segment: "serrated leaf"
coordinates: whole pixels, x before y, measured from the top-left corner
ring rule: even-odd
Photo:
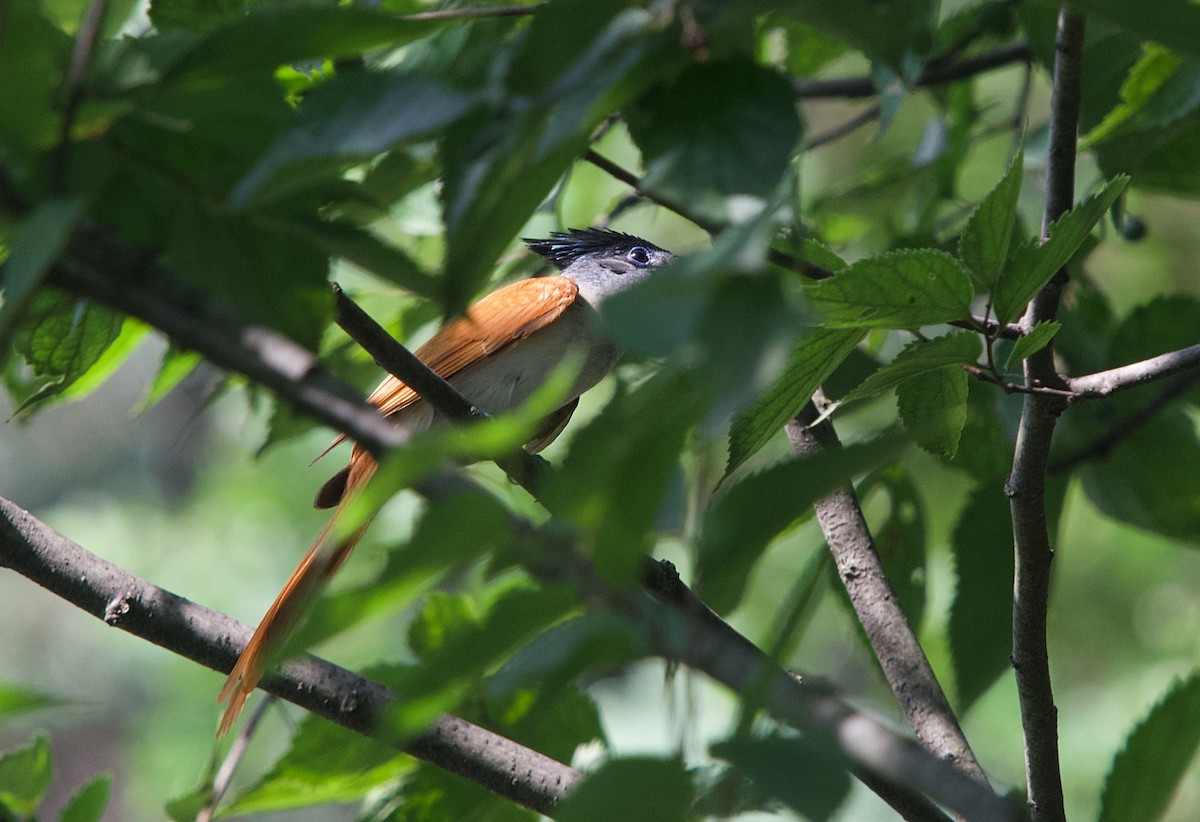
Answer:
[[[1061,328],[1063,323],[1055,321],[1044,321],[1035,325],[1028,333],[1017,340],[1007,360],[1006,367],[1011,368],[1038,351],[1048,345]]]
[[[978,486],[960,514],[952,536],[952,546],[957,584],[950,612],[948,632],[960,712],[965,712],[1010,666],[1012,629],[1013,545],[1010,508],[999,479]]]
[[[818,499],[855,476],[896,456],[904,446],[903,438],[891,436],[863,445],[854,445],[779,464],[741,480],[715,499],[705,515],[697,552],[697,591],[712,608],[723,614],[731,610],[740,602],[750,571],[771,540],[798,518]]]
[[[767,443],[783,426],[803,408],[818,388],[848,356],[865,334],[862,330],[827,329],[817,328],[804,337],[796,347],[784,372],[762,396],[736,418],[730,428],[730,451],[725,473],[726,478]]]
[[[31,302],[38,288],[44,281],[52,265],[65,249],[73,230],[86,211],[86,203],[79,199],[51,199],[39,204],[26,218],[19,231],[9,244],[7,258],[0,269],[0,286],[3,290],[3,302],[0,306],[0,341],[6,341],[14,325]]]
[[[60,292],[42,291],[27,311],[14,337],[14,347],[25,359],[36,375],[49,378],[51,382],[21,404],[18,413],[65,390],[91,368],[120,334],[124,318],[102,306]]]
[[[1013,320],[1024,310],[1026,305],[1072,257],[1082,245],[1096,225],[1124,190],[1131,178],[1118,175],[1099,192],[1093,195],[1070,211],[1049,227],[1048,239],[1039,245],[1035,240],[1029,241],[1013,254],[1006,271],[997,284],[991,297],[992,308],[998,321],[1004,324]]]
[[[112,778],[108,775],[101,775],[90,781],[74,794],[60,816],[60,822],[98,822],[106,809],[110,795]]]
[[[119,334],[88,369],[69,385],[60,392],[59,397],[65,401],[78,401],[88,396],[99,388],[127,362],[150,332],[150,327],[137,320],[126,318],[121,326]]]
[[[647,757],[625,757],[608,761],[592,773],[557,805],[555,817],[559,822],[606,822],[641,819],[659,822],[685,822],[693,795],[693,785],[680,761]]]
[[[1024,148],[1022,144],[999,183],[985,196],[968,220],[959,241],[959,256],[984,290],[992,290],[1003,273],[1017,217],[1017,207],[1023,178]]]
[[[850,790],[850,779],[845,758],[831,741],[773,735],[760,738],[734,738],[711,746],[711,754],[733,763],[771,794],[807,819],[819,822],[830,818],[847,797]]]
[[[480,95],[456,91],[440,81],[397,71],[356,72],[328,80],[311,90],[299,108],[293,125],[282,132],[231,192],[230,198],[235,207],[260,206],[288,197],[313,182],[339,178],[341,170],[379,155],[404,142],[427,138],[459,119],[480,101]]]
[[[959,367],[945,367],[911,377],[897,387],[897,398],[900,415],[906,429],[921,447],[936,455],[953,458],[965,423],[968,392],[968,374]]]
[[[1126,739],[1123,749],[1116,755],[1104,786],[1099,822],[1122,822],[1126,820],[1156,820],[1165,812],[1200,744],[1200,674],[1194,672],[1186,679],[1177,680]]]
[[[747,61],[716,61],[695,64],[673,81],[646,94],[636,104],[623,112],[631,136],[641,150],[646,170],[641,185],[675,202],[687,202],[690,208],[714,219],[728,219],[727,198],[737,195],[753,196],[766,203],[783,178],[802,131],[791,86],[783,76]]]
[[[874,372],[867,379],[844,398],[845,402],[856,400],[888,390],[913,377],[950,366],[974,363],[982,352],[982,345],[977,334],[970,332],[957,332],[946,336],[925,340],[917,340],[907,345],[893,361]]]
[[[0,756],[0,808],[6,808],[20,817],[32,817],[41,803],[51,783],[52,773],[51,751],[48,737],[39,734],[30,746]]]
[[[960,262],[945,252],[929,249],[894,251],[858,261],[834,277],[811,284],[806,291],[828,326],[843,328],[911,328],[960,319],[968,315],[974,291],[968,274]]]

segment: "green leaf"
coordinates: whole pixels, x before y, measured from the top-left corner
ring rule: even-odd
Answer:
[[[1177,680],[1126,739],[1124,747],[1115,757],[1104,787],[1099,822],[1118,822],[1124,820],[1154,820],[1162,817],[1200,745],[1200,724],[1195,720],[1200,714],[1200,675],[1194,672],[1186,679]]]
[[[966,712],[1010,666],[1012,632],[1013,544],[1010,507],[1002,489],[1002,479],[994,479],[979,486],[972,494],[960,514],[953,533],[952,546],[957,585],[950,611],[948,633],[960,712]]]
[[[906,429],[921,447],[936,455],[953,458],[957,450],[959,439],[966,421],[966,410],[968,394],[968,375],[961,367],[953,366],[926,372],[908,379],[898,386],[897,395],[899,412]]]
[[[593,772],[557,806],[555,817],[559,822],[611,822],[615,820],[654,820],[658,822],[683,822],[688,819],[688,811],[693,795],[692,781],[679,761],[641,757],[625,757],[608,761]]]
[[[440,81],[397,71],[366,71],[337,76],[315,87],[302,101],[292,126],[281,133],[230,193],[231,202],[237,207],[258,206],[284,199],[314,182],[340,178],[343,169],[382,154],[404,142],[428,138],[453,123],[478,104],[481,95],[458,92]]]
[[[858,261],[834,277],[811,284],[807,289],[808,296],[821,313],[827,325],[842,328],[909,328],[961,319],[968,315],[974,292],[968,275],[962,264],[945,252],[929,249],[895,251]]]
[[[816,328],[803,338],[796,347],[784,372],[764,394],[734,420],[730,429],[729,457],[725,472],[725,478],[764,446],[809,401],[816,390],[851,353],[866,332],[855,329],[846,330]]]
[[[1008,358],[1006,367],[1011,368],[1038,351],[1048,345],[1062,327],[1062,323],[1055,321],[1043,321],[1035,325],[1028,333],[1017,340]]]
[[[569,519],[587,538],[600,571],[617,584],[632,585],[639,574],[649,531],[663,503],[671,479],[678,473],[679,456],[686,434],[703,410],[702,394],[690,376],[664,369],[630,392],[617,395],[590,424],[576,434],[564,464],[547,485],[541,498],[555,515]]]
[[[970,332],[956,332],[945,336],[926,340],[916,340],[909,344],[898,354],[893,362],[877,370],[844,398],[845,403],[889,390],[911,378],[951,366],[975,363],[982,350],[982,345],[977,334]]]
[[[1143,46],[1143,54],[1130,70],[1120,90],[1120,103],[1111,110],[1102,121],[1080,139],[1079,150],[1086,150],[1103,141],[1137,118],[1141,119],[1140,115],[1151,114],[1145,125],[1161,127],[1170,123],[1146,110],[1151,102],[1176,74],[1183,62],[1179,56],[1161,47],[1147,44]],[[1189,107],[1176,105],[1170,117],[1177,119],[1187,115],[1194,106]]]
[[[783,76],[747,61],[717,61],[695,64],[669,84],[652,90],[623,112],[631,135],[641,150],[646,171],[640,186],[674,202],[682,202],[711,219],[729,219],[745,207],[728,199],[735,196],[752,197],[766,203],[784,177],[802,131],[791,85]]]
[[[14,684],[0,683],[0,716],[5,716],[18,714],[63,704],[63,700],[45,693]]]
[[[823,0],[792,0],[782,4],[770,4],[780,13],[788,13],[822,31],[828,32],[861,49],[872,58],[900,70],[914,68],[933,45],[933,34],[935,26],[935,5],[929,0],[898,0],[881,4],[870,0],[843,0],[834,4]]]
[[[1001,277],[992,294],[992,307],[998,321],[1002,323],[1010,322],[1020,315],[1026,305],[1072,257],[1088,237],[1092,230],[1124,190],[1129,181],[1127,176],[1119,176],[1108,183],[1103,190],[1093,195],[1070,211],[1049,227],[1048,239],[1039,245],[1035,239],[1015,250],[1005,275]]]
[[[90,395],[110,379],[130,358],[150,332],[150,327],[139,321],[127,318],[121,327],[118,335],[89,369],[58,394],[59,399],[72,402],[80,400]]]
[[[53,145],[58,137],[60,129],[56,102],[72,41],[43,15],[39,3],[34,0],[12,0],[3,6],[3,25],[0,29],[0,74],[4,79],[6,90],[4,104],[0,106],[0,142],[16,161],[28,162],[39,152]]]
[[[156,405],[198,367],[203,360],[203,356],[193,351],[185,351],[170,345],[163,353],[159,368],[152,382],[135,408],[135,414],[139,414]]]
[[[1017,206],[1023,178],[1024,148],[1022,143],[1003,178],[980,203],[968,220],[959,241],[959,256],[979,284],[987,291],[993,290],[1004,270],[1017,217]]]
[[[51,751],[48,737],[39,734],[30,746],[0,756],[0,808],[6,808],[19,817],[32,817],[41,803],[51,783],[52,773]]]
[[[25,314],[22,325],[15,333],[14,347],[26,360],[36,375],[51,378],[50,382],[20,405],[18,412],[60,393],[85,374],[100,358],[120,333],[124,319],[106,308],[60,292],[42,291]]]
[[[3,302],[0,306],[0,341],[6,341],[14,325],[31,302],[37,290],[45,280],[52,266],[65,249],[75,227],[86,211],[86,203],[79,199],[50,199],[38,205],[29,215],[9,245],[7,258],[0,269],[0,285],[3,289]]]
[[[370,231],[346,224],[322,220],[299,220],[278,226],[326,255],[340,258],[385,281],[417,295],[429,298],[436,296],[440,283],[403,250],[386,242]]]
[[[241,793],[225,810],[226,814],[235,815],[280,811],[315,805],[359,800],[370,791],[395,780],[413,769],[413,761],[385,745],[349,731],[322,718],[311,715],[305,718],[292,738],[290,748],[261,779]]]
[[[895,457],[903,449],[904,440],[893,435],[864,445],[853,445],[782,463],[742,479],[714,500],[705,515],[697,552],[697,591],[709,606],[722,613],[727,613],[739,603],[752,568],[771,540],[802,515],[812,503],[853,477]]]
[[[1151,6],[1144,7],[1116,0],[1074,0],[1071,6],[1079,11],[1092,14],[1110,21],[1144,39],[1152,40],[1183,54],[1200,56],[1200,45],[1192,34],[1200,29],[1200,8],[1187,0],[1158,0]]]
[[[316,58],[334,58],[354,56],[370,49],[385,47],[397,48],[440,28],[447,21],[409,20],[359,6],[324,7],[312,5],[269,8],[236,17],[206,34],[174,63],[166,77],[169,82],[198,82],[222,75],[272,71],[278,66]]]
[[[850,777],[847,770],[848,764],[833,741],[772,735],[759,738],[734,738],[711,746],[711,753],[734,764],[775,797],[807,819],[819,822],[830,818],[846,799],[850,790]]]
[[[107,806],[111,790],[111,775],[101,775],[90,781],[74,794],[60,816],[60,822],[99,822]]]

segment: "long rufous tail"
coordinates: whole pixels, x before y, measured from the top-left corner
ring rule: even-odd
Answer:
[[[220,693],[219,703],[228,702],[218,730],[218,738],[228,732],[240,714],[247,699],[260,682],[273,655],[281,649],[298,625],[306,607],[325,586],[349,556],[370,523],[365,524],[349,537],[331,545],[329,539],[346,504],[366,483],[375,472],[376,464],[369,454],[356,448],[351,460],[343,494],[332,516],[273,602],[238,659]]]

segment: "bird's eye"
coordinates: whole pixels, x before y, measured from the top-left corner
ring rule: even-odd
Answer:
[[[650,252],[646,247],[640,246],[634,246],[627,253],[627,259],[636,265],[641,266],[649,265],[650,261]]]

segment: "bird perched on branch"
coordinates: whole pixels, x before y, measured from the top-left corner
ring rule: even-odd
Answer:
[[[638,237],[610,230],[593,228],[552,234],[549,239],[525,240],[529,248],[560,268],[560,275],[528,279],[499,288],[472,305],[464,316],[449,323],[414,353],[477,407],[493,414],[508,411],[528,399],[567,357],[579,357],[583,365],[563,405],[547,417],[525,448],[536,453],[551,443],[565,427],[578,404],[580,395],[598,383],[616,364],[620,351],[598,326],[596,310],[605,299],[640,282],[673,259],[672,254]],[[272,655],[279,650],[298,621],[304,604],[330,580],[361,538],[366,526],[342,541],[333,540],[333,527],[349,499],[365,486],[376,470],[376,463],[367,451],[355,444],[348,465],[323,485],[315,499],[316,507],[337,509],[274,601],[239,658],[221,692],[220,701],[228,703],[218,735],[227,733],[261,678]],[[431,406],[401,380],[389,375],[368,398],[382,413],[414,434],[430,427],[438,416]]]

